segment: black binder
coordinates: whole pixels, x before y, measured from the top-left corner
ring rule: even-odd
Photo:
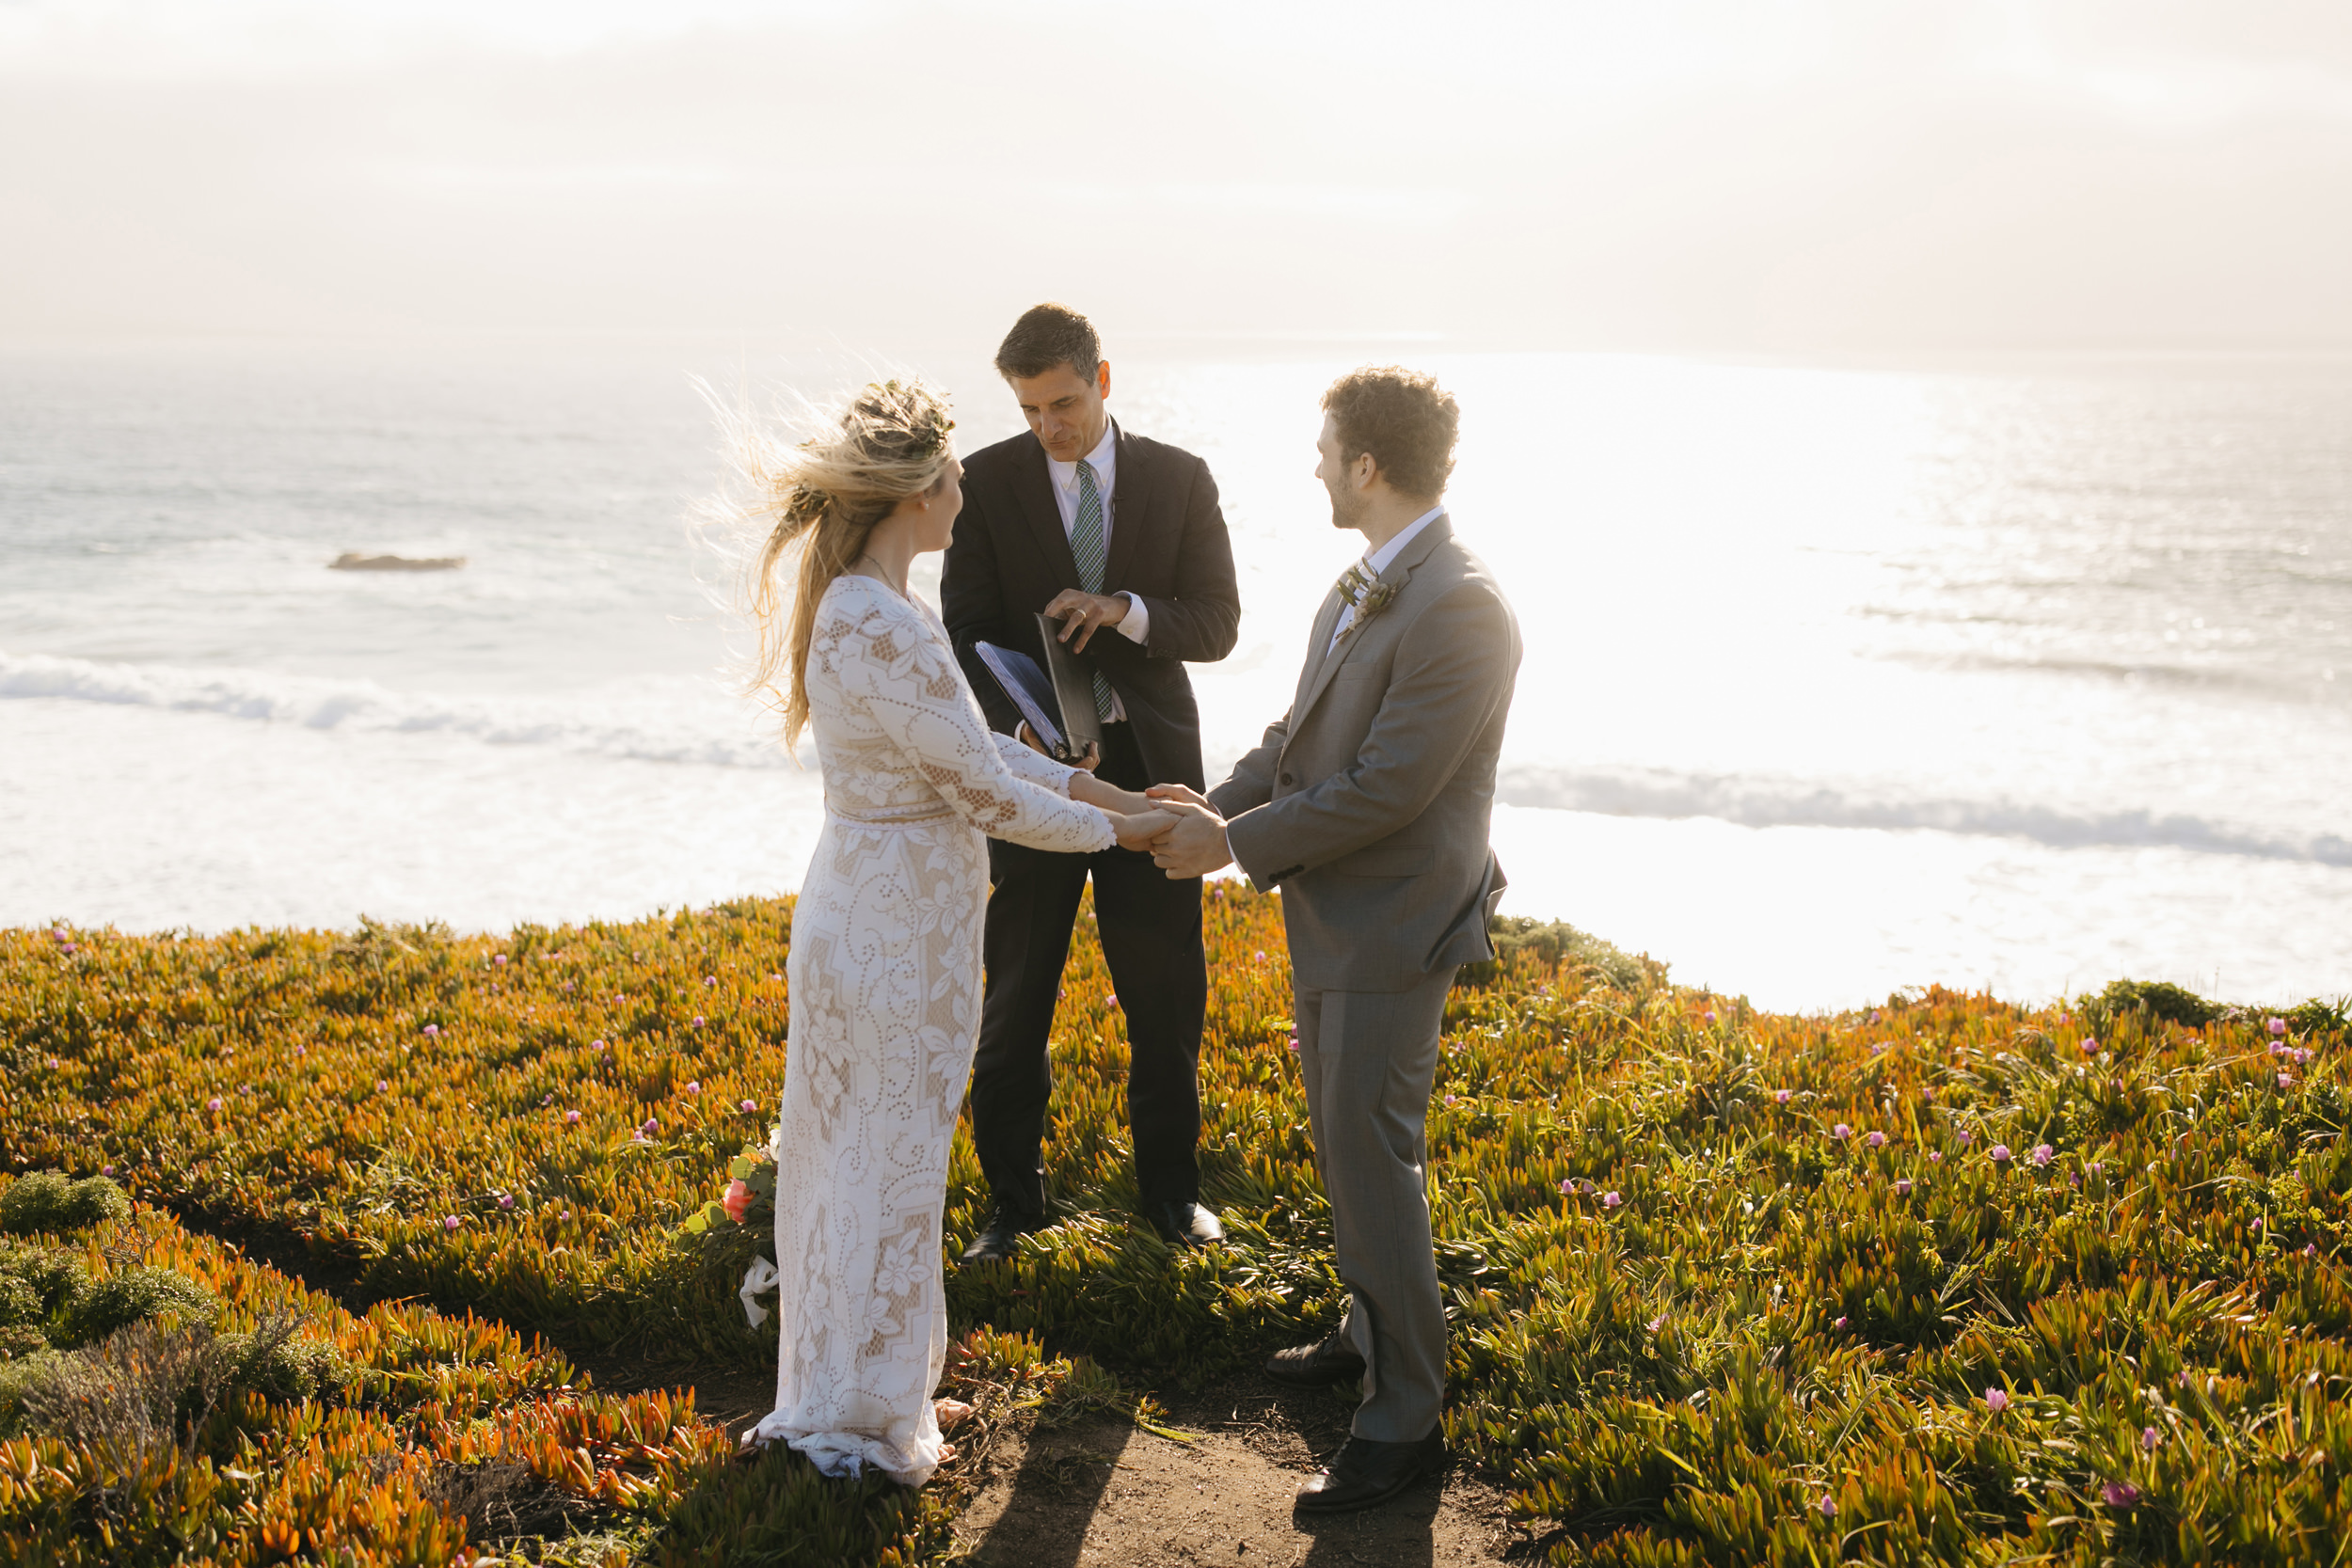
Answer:
[[[1101,721],[1096,712],[1091,672],[1058,639],[1061,624],[1041,613],[1036,616],[1046,656],[1046,669],[1020,651],[983,641],[974,644],[979,658],[1052,757],[1066,763],[1075,763],[1101,741]]]

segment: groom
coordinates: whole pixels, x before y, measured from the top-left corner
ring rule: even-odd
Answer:
[[[1059,622],[1062,641],[1091,672],[1103,738],[1098,776],[1132,791],[1156,781],[1204,782],[1197,708],[1184,663],[1222,660],[1235,644],[1240,610],[1231,548],[1215,482],[1201,458],[1121,429],[1104,407],[1112,378],[1092,325],[1068,307],[1044,303],[1022,314],[994,359],[1030,429],[964,458],[962,507],[946,557],[941,595],[957,653],[993,728],[1016,734],[1020,716],[977,657],[982,640],[1045,658],[1035,614]],[[1219,1218],[1200,1203],[1198,1061],[1206,999],[1200,880],[1164,879],[1145,852],[1116,847],[1087,855],[1045,852],[991,838],[982,1012],[970,1098],[974,1141],[995,1211],[963,1258],[974,1263],[1011,1256],[1019,1235],[1049,1223],[1041,1155],[1052,1082],[1048,1037],[1080,897],[1091,878],[1097,932],[1127,1023],[1130,1055],[1127,1094],[1140,1208],[1163,1240],[1183,1247],[1222,1241]]]
[[[1168,784],[1150,791],[1183,812],[1154,855],[1169,878],[1193,878],[1236,862],[1261,890],[1279,883],[1293,966],[1298,1053],[1316,1152],[1330,1207],[1338,1271],[1352,1294],[1340,1329],[1320,1343],[1276,1353],[1264,1370],[1279,1382],[1315,1387],[1360,1377],[1363,1395],[1345,1449],[1296,1498],[1301,1513],[1337,1513],[1384,1502],[1441,1462],[1446,1337],[1425,1186],[1424,1130],[1447,993],[1457,965],[1492,957],[1486,927],[1504,881],[1487,842],[1497,763],[1522,646],[1513,613],[1490,570],[1454,537],[1439,499],[1453,466],[1458,406],[1429,376],[1391,367],[1354,371],[1326,391],[1317,473],[1329,493],[1334,526],[1361,531],[1368,547],[1320,607],[1290,710],[1205,798]]]

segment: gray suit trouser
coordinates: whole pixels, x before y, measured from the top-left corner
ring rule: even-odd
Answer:
[[[1386,1442],[1418,1441],[1435,1428],[1442,1408],[1446,1366],[1446,1328],[1434,1252],[1426,1182],[1425,1121],[1438,1059],[1445,1000],[1454,973],[1450,965],[1409,990],[1392,993],[1295,989],[1299,1054],[1315,1149],[1330,1208],[1338,1274],[1352,1294],[1342,1331],[1367,1362],[1363,1399],[1351,1426],[1355,1435]]]

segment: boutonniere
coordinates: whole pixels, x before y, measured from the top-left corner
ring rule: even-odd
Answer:
[[[1399,591],[1398,585],[1386,582],[1365,569],[1362,562],[1351,565],[1339,580],[1337,590],[1345,603],[1353,607],[1354,613],[1349,625],[1340,635],[1345,638],[1391,603]]]

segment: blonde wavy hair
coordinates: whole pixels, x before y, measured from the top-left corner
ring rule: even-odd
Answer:
[[[818,606],[829,585],[859,561],[873,529],[904,499],[937,490],[954,460],[947,434],[954,427],[945,402],[917,380],[892,380],[866,385],[820,432],[794,445],[772,428],[722,409],[738,475],[747,494],[716,509],[728,520],[764,532],[746,566],[740,600],[756,636],[743,689],[781,709],[787,748],[796,744],[809,719],[805,674]],[[796,554],[788,592],[780,581],[779,562]]]

